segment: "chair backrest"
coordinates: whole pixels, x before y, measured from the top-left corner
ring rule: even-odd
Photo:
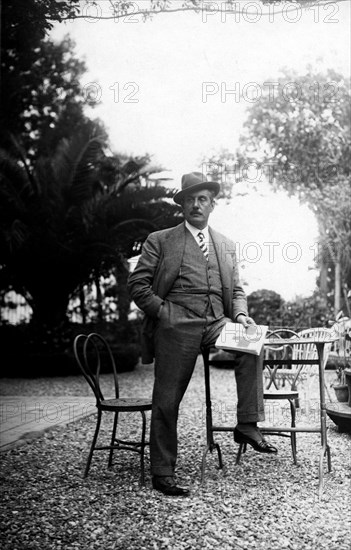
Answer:
[[[317,350],[315,344],[310,343],[308,344],[295,344],[293,347],[293,359],[300,359],[313,360],[318,358]],[[315,327],[300,331],[298,334],[299,338],[317,338],[323,341],[323,339],[330,337],[331,333],[331,329],[320,327]],[[325,344],[324,350],[325,354],[324,359],[324,367],[325,367],[331,347],[331,343]],[[310,367],[310,365],[302,365],[303,368]]]
[[[288,358],[292,356],[293,341],[292,344],[287,344],[280,346],[275,345],[273,346],[265,345],[265,359],[284,359]],[[286,328],[279,328],[281,329],[276,329],[267,333],[267,339],[285,339],[290,338],[293,340],[294,337],[298,337],[298,334],[294,331],[290,329]]]
[[[279,345],[275,344],[271,346],[266,344],[264,348],[265,360],[271,361],[278,360],[284,361],[292,358],[293,340],[298,336],[296,332],[287,328],[281,328],[267,332],[267,339],[273,339],[275,340],[291,338],[292,342],[291,344],[287,344]],[[267,381],[266,390],[270,389],[272,385],[277,389],[285,385],[286,380],[291,386],[296,382],[296,366],[292,365],[290,369],[276,367],[273,362],[273,365],[266,364],[265,367],[264,374]]]
[[[108,370],[112,370],[114,381],[116,398],[119,398],[119,387],[116,367],[112,352],[110,347],[106,340],[98,333],[91,333],[87,335],[81,333],[74,339],[73,348],[75,357],[79,367],[84,377],[93,391],[98,404],[104,399],[100,385],[100,375],[102,365],[107,365]]]

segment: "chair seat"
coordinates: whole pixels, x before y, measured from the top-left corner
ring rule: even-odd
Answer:
[[[114,399],[106,399],[101,401],[99,407],[101,410],[122,411],[142,411],[151,410],[152,406],[150,399],[142,398],[116,398]]]
[[[274,390],[270,391],[265,390],[264,393],[264,399],[272,400],[277,399],[277,400],[282,399],[298,399],[299,395],[298,391],[286,390]]]

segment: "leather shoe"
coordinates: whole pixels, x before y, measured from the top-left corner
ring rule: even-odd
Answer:
[[[171,476],[153,476],[152,480],[152,484],[154,489],[159,491],[168,496],[189,496],[190,492],[189,490],[181,487],[177,486],[173,477]]]
[[[252,446],[254,450],[258,452],[265,453],[272,453],[276,454],[278,452],[277,448],[272,445],[262,438],[262,441],[257,441],[244,434],[236,428],[234,430],[234,439],[236,443],[243,444],[248,444]]]

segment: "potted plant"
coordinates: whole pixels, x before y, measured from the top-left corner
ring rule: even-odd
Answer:
[[[332,384],[336,397],[339,402],[348,402],[348,387],[346,383],[345,376],[345,369],[349,366],[344,363],[339,362],[336,366],[336,381]]]
[[[333,363],[336,369],[336,383],[332,384],[335,392],[338,403],[330,403],[326,410],[327,414],[338,427],[339,432],[346,432],[351,433],[351,344],[351,321],[348,317],[344,317],[339,324],[338,328],[340,337],[336,343],[335,350],[334,359]]]
[[[337,355],[335,363],[336,369],[336,381],[332,384],[336,397],[339,402],[348,402],[349,398],[349,393],[348,386],[346,382],[346,377],[345,370],[351,368],[351,337],[350,320],[346,317],[347,321],[344,324],[343,331],[337,343]]]

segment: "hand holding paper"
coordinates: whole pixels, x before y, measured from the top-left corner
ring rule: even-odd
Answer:
[[[256,355],[260,354],[268,330],[268,326],[262,325],[251,324],[245,329],[242,323],[226,323],[215,344],[215,348],[233,351],[237,351],[244,352]]]

